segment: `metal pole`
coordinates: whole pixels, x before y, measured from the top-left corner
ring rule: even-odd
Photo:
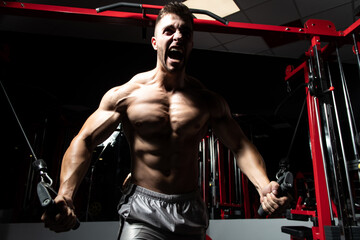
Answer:
[[[360,55],[357,43],[356,35],[354,32],[352,35],[354,43],[354,48],[356,57],[359,70],[359,78],[360,76]]]
[[[334,91],[332,91],[331,94],[334,108],[335,116],[338,132],[341,150],[343,161],[343,162],[345,169],[346,178],[348,191],[349,193],[351,208],[353,221],[356,222],[356,218],[355,214],[354,203],[350,182],[349,172],[346,155],[345,153],[344,144],[343,140],[341,127],[339,119],[339,117],[336,100]],[[328,64],[327,66],[328,74],[329,78],[329,82],[332,87],[333,83],[332,85],[332,79],[330,69]]]
[[[325,181],[327,192],[328,201],[330,209],[330,213],[331,221],[332,223],[334,221],[332,205],[331,206],[331,201],[329,189],[328,176],[327,166],[326,164],[324,151],[323,146],[323,142],[321,130],[320,118],[318,110],[317,99],[314,95],[313,99],[315,112],[316,122],[318,130],[319,137],[320,147],[323,163],[325,177]],[[314,55],[317,61],[317,66],[319,67],[319,57],[317,53],[317,46],[315,45],[313,49]],[[310,57],[309,68],[309,73],[313,75],[314,77],[314,70],[312,66],[312,62]],[[319,77],[321,78],[321,72],[319,68]]]
[[[335,195],[338,200],[338,205],[339,209],[338,213],[340,217],[339,217],[338,221],[342,223],[344,218],[343,214],[343,210],[342,202],[340,198],[340,195],[338,181],[338,175],[337,168],[335,164],[334,154],[331,141],[332,141],[330,133],[330,123],[328,117],[328,108],[329,106],[325,103],[323,103],[324,118],[325,124],[324,130],[325,138],[325,142],[327,147],[329,158],[330,163],[330,167],[332,171],[334,180],[333,184],[335,185],[334,189]],[[324,158],[324,164],[326,170],[325,162]],[[330,195],[328,192],[329,198],[330,201]],[[344,224],[339,224],[343,227]],[[329,202],[331,209],[331,202]],[[345,232],[344,228],[342,232]],[[331,167],[332,164],[332,169]],[[332,210],[331,213],[332,215]]]
[[[209,138],[209,145],[210,157],[210,161],[211,181],[211,203],[212,203],[210,216],[213,220],[215,216],[215,208],[217,203],[216,198],[216,165],[215,152],[215,148],[214,144],[215,144],[214,138],[214,134],[212,132]]]
[[[243,204],[244,203],[243,198],[243,193],[244,191],[242,186],[243,186],[242,178],[242,174],[240,168],[238,167],[236,167],[237,175],[237,180],[239,185],[238,198],[240,200],[238,200],[240,204]],[[234,159],[236,163],[236,159],[234,157]]]
[[[241,202],[239,200],[239,191],[241,191],[241,187],[239,187],[238,174],[237,169],[236,158],[234,157],[233,156],[232,160],[234,171],[234,175],[235,191],[235,202],[237,203]],[[231,158],[230,154],[229,157],[230,158]]]
[[[325,161],[325,156],[323,146],[323,141],[321,133],[321,129],[320,124],[319,115],[317,103],[317,99],[316,97],[312,97],[314,98],[314,106],[313,106],[315,110],[316,122],[318,130],[319,137],[320,147],[323,163],[325,178],[325,182],[327,190],[328,203],[330,208],[330,212],[331,222],[333,222],[334,221],[333,212],[329,190],[328,178],[326,162]]]
[[[202,189],[202,178],[203,174],[202,176],[203,170],[203,159],[201,155],[203,155],[202,145],[203,139],[199,142],[199,162],[198,160],[199,167],[198,172],[199,170],[198,175],[199,173],[198,182],[199,189],[203,190]]]
[[[203,139],[201,145],[202,143],[202,182],[203,198],[207,205],[208,203],[208,185],[209,183],[207,181],[207,172],[208,166],[206,150],[207,151],[206,145],[206,141],[207,140]]]
[[[351,103],[347,86],[344,73],[342,66],[340,57],[338,47],[336,47],[337,58],[339,67],[341,81],[343,89],[344,98],[348,120],[350,130],[351,138],[352,145],[354,153],[355,160],[359,160],[359,154],[357,150],[354,131],[355,131],[357,135],[357,129],[356,127],[353,113]]]

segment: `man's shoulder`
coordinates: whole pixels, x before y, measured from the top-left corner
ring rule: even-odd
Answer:
[[[137,89],[142,85],[149,81],[149,80],[151,76],[151,71],[147,71],[149,72],[145,72],[139,73],[135,75],[128,81],[121,85],[115,87],[109,90],[109,92],[115,93],[116,92],[122,93],[129,94],[133,91]]]
[[[142,72],[135,75],[133,77],[128,83],[129,84],[144,84],[148,82],[150,80],[154,78],[154,72],[153,70],[149,70],[151,71]]]

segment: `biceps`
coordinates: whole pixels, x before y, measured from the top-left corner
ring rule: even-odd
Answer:
[[[90,148],[95,148],[99,144],[106,140],[114,131],[118,125],[120,121],[120,114],[115,111],[109,111],[98,109],[87,119],[85,123],[81,129],[79,133],[79,137],[83,139]]]
[[[234,152],[239,152],[249,140],[247,138],[240,127],[235,120],[230,117],[228,117],[224,119],[218,119],[214,121],[213,125],[213,129],[215,134],[221,141],[224,145]]]

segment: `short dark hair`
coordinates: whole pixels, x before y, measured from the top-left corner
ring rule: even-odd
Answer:
[[[193,16],[189,8],[181,2],[177,2],[173,1],[175,2],[170,2],[165,5],[159,12],[158,16],[156,20],[155,25],[156,26],[157,24],[165,15],[170,14],[174,14],[178,16],[186,22],[189,22],[191,25],[192,30],[193,28],[193,23],[194,25]]]

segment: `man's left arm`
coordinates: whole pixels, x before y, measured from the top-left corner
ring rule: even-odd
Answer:
[[[281,212],[287,205],[289,200],[287,196],[277,197],[277,189],[279,188],[279,184],[274,181],[270,181],[267,175],[264,161],[257,149],[248,139],[236,121],[232,117],[228,105],[221,97],[217,96],[217,103],[214,105],[211,122],[213,130],[216,135],[220,139],[222,143],[232,151],[237,161],[237,165],[253,184],[259,193],[261,203],[264,211],[270,214]]]

